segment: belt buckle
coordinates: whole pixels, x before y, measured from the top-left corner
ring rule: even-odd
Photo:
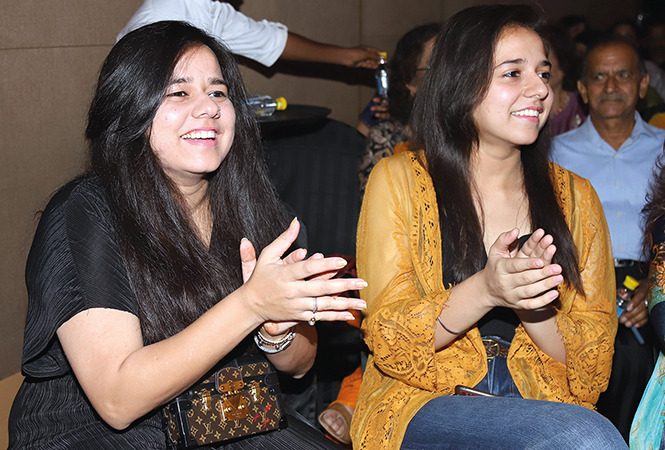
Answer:
[[[619,268],[632,267],[639,265],[639,261],[626,259],[620,259],[614,258],[614,262],[615,268]]]
[[[492,338],[482,338],[483,343],[487,354],[487,359],[489,363],[492,359],[500,354],[500,343],[496,340]],[[492,350],[492,354],[490,356],[490,350]]]

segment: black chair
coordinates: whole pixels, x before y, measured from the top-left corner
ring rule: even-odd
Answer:
[[[328,119],[322,119],[314,123],[264,130],[264,145],[267,163],[272,180],[283,202],[291,207],[306,227],[309,253],[321,252],[325,255],[345,255],[354,260],[355,252],[356,229],[360,210],[358,168],[366,139],[354,128],[339,121]],[[316,416],[336,398],[342,379],[354,371],[360,364],[360,356],[365,345],[359,330],[345,323],[318,322],[316,326],[319,337],[319,344],[315,368],[302,379],[296,380],[281,376],[280,382],[287,404],[299,412],[314,424],[318,424]]]
[[[358,167],[366,139],[354,128],[337,120],[324,119],[315,123],[274,130],[264,137],[264,145],[269,172],[281,199],[295,210],[302,222],[306,224],[308,235],[308,249],[310,253],[319,252],[326,254],[355,255],[355,238],[360,206],[359,195]]]

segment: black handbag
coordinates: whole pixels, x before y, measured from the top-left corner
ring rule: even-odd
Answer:
[[[172,449],[187,449],[207,445],[212,445],[286,427],[286,420],[280,393],[278,378],[274,368],[263,355],[242,356],[221,368],[215,369],[202,380],[170,402],[163,410],[167,426],[167,442]]]

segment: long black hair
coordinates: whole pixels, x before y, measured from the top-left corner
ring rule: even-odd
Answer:
[[[139,309],[139,316],[145,343],[151,343],[164,339],[182,330],[207,310],[242,284],[242,278],[238,247],[243,236],[249,238],[260,252],[286,226],[282,210],[264,168],[257,122],[246,104],[246,95],[240,72],[233,56],[226,48],[201,30],[182,22],[166,21],[144,26],[124,36],[113,48],[102,66],[95,95],[89,110],[86,137],[89,141],[91,170],[101,181],[115,219],[119,242]],[[187,51],[202,46],[208,47],[216,56],[236,115],[234,141],[228,154],[218,169],[209,175],[207,193],[213,225],[210,245],[207,249],[197,235],[181,194],[163,170],[149,143],[149,129],[170,83],[175,66]]]
[[[400,38],[396,45],[395,50],[390,60],[390,66],[389,83],[390,89],[388,93],[390,116],[403,124],[407,123],[411,114],[414,98],[407,85],[412,83],[419,69],[418,64],[423,53],[425,44],[437,35],[443,27],[438,23],[432,23],[419,26],[409,31]]]
[[[493,73],[495,46],[502,32],[508,27],[522,27],[539,32],[545,24],[541,14],[532,7],[524,5],[487,5],[467,8],[454,15],[444,26],[437,39],[429,65],[429,69],[417,93],[412,118],[412,126],[415,138],[424,149],[426,163],[435,188],[439,210],[446,282],[460,282],[483,268],[484,261],[483,228],[474,205],[473,184],[470,163],[473,151],[479,142],[479,133],[473,117],[473,112],[487,94]],[[557,200],[551,177],[548,158],[550,139],[547,125],[533,144],[522,147],[521,156],[526,194],[529,204],[529,216],[532,229],[541,227],[554,236],[557,248],[556,260],[562,266],[565,279],[583,293],[574,241]]]
[[[660,230],[656,230],[657,223],[665,214],[665,159],[661,156],[655,165],[653,178],[650,183],[646,198],[646,204],[642,211],[644,222],[645,233],[643,237],[643,254],[649,255],[652,249],[652,237],[654,231],[663,232]]]

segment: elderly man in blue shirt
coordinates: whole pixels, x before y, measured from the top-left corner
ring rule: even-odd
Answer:
[[[632,418],[653,368],[654,360],[653,344],[645,305],[647,258],[642,249],[643,230],[641,212],[656,161],[663,153],[665,131],[649,125],[641,119],[635,108],[639,99],[644,97],[649,83],[649,75],[636,50],[629,44],[618,39],[609,39],[599,43],[587,53],[578,87],[582,98],[589,108],[589,119],[580,127],[555,138],[552,145],[552,161],[590,180],[602,203],[610,232],[614,256],[617,287],[623,284],[626,274],[637,278],[641,283],[627,309],[620,317],[620,326],[617,334],[612,375],[608,389],[600,398],[597,409],[611,420],[628,441]],[[648,343],[641,345],[628,327],[640,328]]]

